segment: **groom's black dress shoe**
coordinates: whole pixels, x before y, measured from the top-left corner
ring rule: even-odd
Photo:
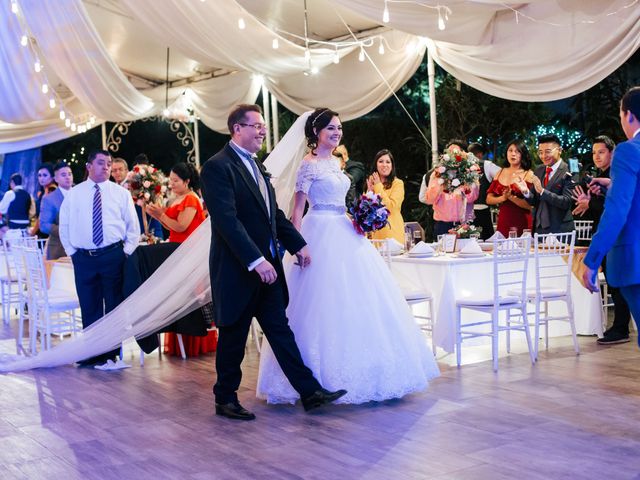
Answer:
[[[244,408],[238,403],[229,402],[231,403],[222,404],[216,403],[215,406],[216,415],[218,415],[237,420],[253,420],[257,417],[254,414]]]
[[[340,390],[333,392],[327,390],[323,388],[314,392],[313,394],[302,399],[302,403],[305,410],[306,411],[319,407],[325,404],[330,403],[334,401],[347,394],[347,390]]]

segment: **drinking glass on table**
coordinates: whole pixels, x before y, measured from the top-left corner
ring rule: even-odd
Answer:
[[[444,242],[444,235],[438,235],[437,237],[436,254],[441,255],[445,253]]]
[[[531,237],[531,229],[524,229],[521,237]]]
[[[516,227],[511,227],[508,234],[508,238],[512,239],[513,238],[518,238],[518,234],[517,229]]]

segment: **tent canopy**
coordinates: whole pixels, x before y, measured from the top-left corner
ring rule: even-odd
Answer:
[[[255,101],[263,84],[285,106],[298,114],[317,106],[333,107],[346,120],[368,113],[398,89],[415,73],[427,47],[438,64],[462,81],[494,96],[523,101],[546,101],[564,98],[588,89],[614,71],[632,55],[640,43],[640,4],[639,0],[535,0],[527,2],[488,0],[415,1],[377,0],[308,0],[305,23],[305,3],[298,0],[42,0],[6,0],[0,8],[4,28],[0,32],[0,153],[35,147],[76,134],[70,124],[90,128],[104,121],[128,121],[160,114],[168,103],[174,116],[189,108],[211,129],[226,132],[226,114],[234,104]],[[170,51],[168,74],[167,79],[167,47]]]

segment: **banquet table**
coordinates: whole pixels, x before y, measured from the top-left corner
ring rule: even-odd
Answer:
[[[412,258],[402,255],[392,257],[391,268],[394,275],[400,284],[430,291],[433,297],[434,333],[435,344],[448,352],[454,352],[455,346],[456,299],[468,295],[491,294],[493,286],[493,258],[491,253],[478,257],[470,257],[462,258],[452,254],[439,255],[426,258]],[[603,312],[600,295],[591,293],[572,275],[571,290],[574,307],[574,316],[577,333],[584,335],[597,335],[601,337],[603,333]],[[570,325],[566,322],[550,322],[549,327],[549,336],[570,335]],[[530,256],[526,285],[535,286],[535,275],[534,256],[533,251]],[[565,302],[550,302],[549,307],[550,315],[566,314]],[[479,314],[463,309],[463,318]],[[580,252],[575,254],[574,266],[578,263],[579,259],[585,253]],[[553,284],[554,279],[550,279],[542,286],[563,286]],[[530,322],[534,323],[531,315]]]

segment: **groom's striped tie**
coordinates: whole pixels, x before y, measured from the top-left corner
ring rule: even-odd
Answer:
[[[96,183],[93,201],[92,228],[92,236],[93,242],[96,247],[100,247],[103,241],[102,207],[101,194],[99,186]]]

